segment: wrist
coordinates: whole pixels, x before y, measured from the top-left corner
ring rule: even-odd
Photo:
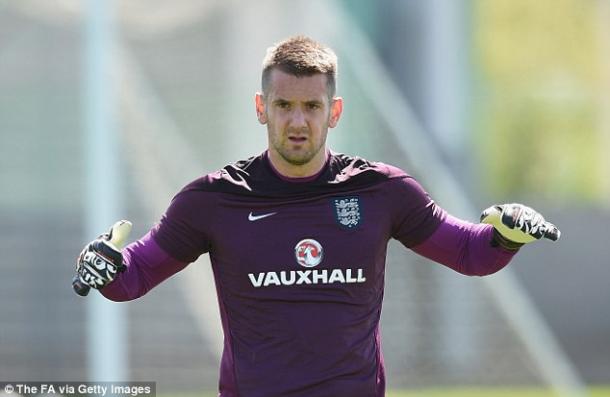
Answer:
[[[512,252],[516,252],[525,244],[521,243],[515,242],[505,237],[494,227],[493,232],[492,238],[489,244],[493,247],[500,247]]]

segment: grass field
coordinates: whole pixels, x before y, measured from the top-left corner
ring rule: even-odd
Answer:
[[[388,391],[385,397],[553,397],[558,396],[551,391],[531,388],[514,388],[510,389],[482,388],[474,389],[464,388],[462,389],[429,389],[401,391]],[[590,397],[610,397],[610,387],[597,387],[589,389]]]
[[[456,388],[450,389],[444,388],[436,389],[406,390],[388,390],[385,397],[555,397],[558,396],[549,390],[530,388]],[[589,389],[590,397],[610,397],[610,386],[603,387],[593,387]],[[160,394],[159,397],[217,397],[217,393],[213,392],[205,392],[201,394]]]

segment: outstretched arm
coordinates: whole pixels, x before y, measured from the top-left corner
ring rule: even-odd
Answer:
[[[158,245],[154,239],[151,231],[139,240],[129,245],[122,250],[123,258],[123,263],[126,267],[126,270],[118,275],[115,280],[100,290],[101,294],[107,298],[114,301],[126,301],[136,299],[147,293],[150,290],[163,281],[186,267],[188,263],[173,258]]]
[[[210,221],[215,211],[215,197],[193,188],[199,181],[188,185],[175,196],[159,223],[140,239],[121,250],[122,243],[126,240],[126,235],[131,228],[131,223],[124,221],[117,222],[108,233],[104,234],[86,246],[77,259],[76,276],[73,282],[73,288],[79,295],[86,296],[90,288],[98,289],[106,298],[116,301],[132,300],[142,296],[158,284],[186,267],[188,263],[194,262],[200,255],[209,251],[210,244],[209,239]]]
[[[544,220],[543,216],[534,210],[521,204],[514,204],[494,205],[482,212],[481,219],[483,223],[475,224],[464,221],[450,215],[446,216],[437,229],[429,238],[412,248],[416,252],[428,258],[445,265],[463,274],[481,276],[491,274],[496,272],[508,264],[512,257],[519,249],[523,245],[545,237],[554,241],[559,240],[560,232],[556,226]]]
[[[544,237],[556,241],[561,234],[553,224],[546,222],[540,214],[532,209],[521,204],[513,204],[495,205],[482,212],[481,223],[476,224],[462,220],[448,214],[435,203],[416,180],[407,175],[401,178],[397,178],[387,185],[388,206],[391,210],[393,223],[392,236],[401,242],[406,247],[423,256],[438,262],[466,275],[486,275],[494,273],[506,266],[522,245]]]
[[[423,242],[410,248],[415,252],[425,257],[449,267],[462,274],[482,276],[494,273],[498,271],[508,264],[518,249],[510,250],[493,244],[494,230],[493,226],[486,224],[474,224],[447,214],[434,233]]]

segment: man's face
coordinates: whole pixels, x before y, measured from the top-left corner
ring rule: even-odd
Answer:
[[[256,105],[257,115],[260,122],[267,125],[270,156],[274,165],[290,170],[302,168],[308,165],[321,167],[325,160],[325,145],[329,127],[335,127],[339,119],[342,109],[342,98],[329,99],[327,88],[327,77],[322,74],[316,74],[311,76],[297,77],[276,69],[271,72],[266,97],[259,93],[256,97]]]

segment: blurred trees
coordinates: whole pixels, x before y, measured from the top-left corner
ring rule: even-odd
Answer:
[[[602,95],[608,95],[602,87],[603,76],[600,45],[598,6],[597,1],[567,0],[476,0],[473,4],[473,19],[474,61],[478,68],[479,85],[475,105],[477,151],[487,187],[493,194],[514,196],[535,195],[573,202],[582,200],[601,203],[609,200],[604,189],[604,178],[610,178],[604,166],[604,138],[601,113]]]

